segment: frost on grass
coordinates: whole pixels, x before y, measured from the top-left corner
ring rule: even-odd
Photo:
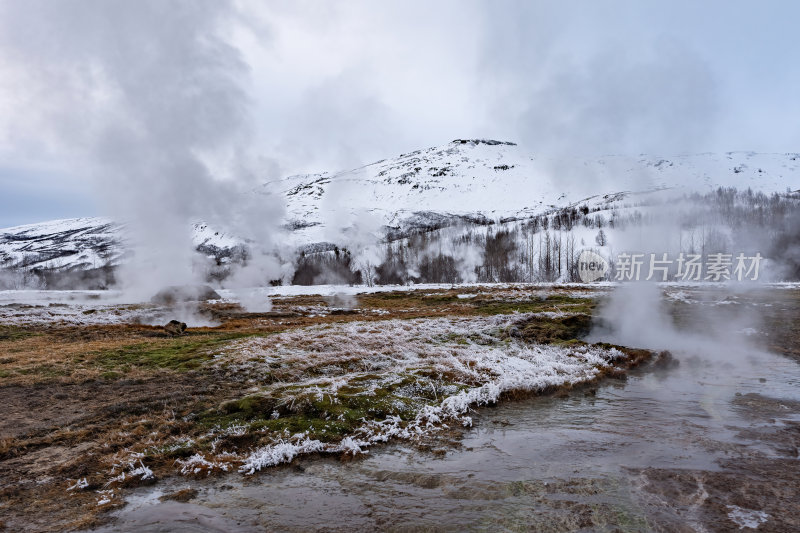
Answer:
[[[244,456],[239,471],[247,473],[288,461],[303,453],[360,453],[373,444],[395,438],[418,440],[452,423],[469,426],[472,420],[467,414],[471,407],[496,403],[504,393],[540,392],[593,380],[626,356],[618,350],[580,344],[567,346],[527,345],[506,335],[511,320],[532,319],[534,315],[501,316],[356,322],[308,327],[268,337],[236,341],[217,354],[213,362],[222,371],[244,377],[258,389],[249,396],[222,407],[232,415],[250,419],[250,430],[275,435]],[[233,426],[212,429],[218,439],[228,434]],[[242,421],[236,417],[236,431],[241,432]]]
[[[187,459],[175,461],[181,466],[180,472],[184,475],[199,475],[205,473],[207,476],[213,472],[229,472],[229,463],[224,460],[231,454],[219,454],[222,456],[210,460],[201,454],[195,454]]]
[[[142,453],[132,453],[123,461],[114,464],[111,472],[113,476],[105,483],[104,488],[108,488],[121,485],[130,480],[143,481],[152,480],[156,477],[150,468],[144,465]]]
[[[98,497],[96,503],[97,506],[101,506],[106,505],[112,502],[117,496],[115,491],[111,490],[107,490],[97,490]]]
[[[320,441],[307,438],[303,438],[294,442],[280,442],[260,448],[249,455],[240,469],[241,472],[252,474],[257,470],[267,467],[290,461],[300,454],[325,451],[325,445]],[[349,437],[343,440],[350,440]]]
[[[85,477],[84,478],[78,479],[74,484],[70,485],[67,489],[67,491],[80,490],[84,490],[90,485]]]

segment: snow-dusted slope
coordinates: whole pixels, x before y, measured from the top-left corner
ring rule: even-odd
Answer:
[[[417,213],[424,216],[449,215],[495,219],[524,217],[554,207],[564,206],[593,196],[626,191],[649,191],[666,188],[703,192],[721,186],[743,189],[749,187],[766,193],[800,189],[800,155],[740,153],[685,155],[675,157],[617,156],[559,159],[539,157],[512,143],[480,140],[456,140],[446,145],[420,150],[345,172],[294,176],[264,185],[265,191],[278,191],[286,196],[290,222],[294,228],[302,228],[307,240],[323,240],[320,226],[357,220],[364,212],[373,213],[374,219],[388,226],[401,226]]]
[[[666,189],[703,192],[721,186],[749,188],[767,193],[800,189],[800,155],[741,153],[685,155],[676,157],[616,156],[558,159],[540,157],[513,143],[482,140],[457,140],[445,145],[416,151],[345,172],[293,176],[265,183],[261,194],[286,197],[288,240],[298,246],[335,240],[341,228],[359,225],[360,230],[382,234],[389,228],[443,226],[459,220],[482,221],[525,217],[592,198],[589,203],[607,203],[621,197],[612,195],[622,191],[646,192]],[[104,218],[81,218],[0,229],[0,267],[39,267],[62,270],[87,269],[120,263],[124,253],[123,226]],[[200,222],[194,226],[194,242],[205,254],[222,256],[240,241]]]
[[[49,221],[38,224],[24,225],[0,230],[0,267],[39,267],[49,269],[77,269],[86,270],[118,263],[124,251],[121,245],[121,227],[108,219],[96,217]]]
[[[82,218],[59,220],[0,229],[0,268],[40,268],[50,270],[89,270],[106,266],[115,266],[124,260],[126,238],[124,225],[103,217]],[[193,241],[198,250],[212,256],[225,257],[228,251],[243,242],[213,229],[202,223],[193,225]]]

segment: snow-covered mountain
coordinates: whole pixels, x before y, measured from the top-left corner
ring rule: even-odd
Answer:
[[[703,192],[720,187],[750,188],[767,193],[800,190],[800,154],[741,153],[682,155],[673,157],[609,156],[594,158],[543,158],[513,143],[488,140],[456,140],[446,145],[419,150],[344,172],[298,175],[264,183],[258,194],[284,196],[287,209],[285,238],[296,247],[313,247],[314,243],[336,242],[344,227],[381,236],[404,235],[409,229],[441,227],[461,222],[487,223],[494,221],[525,218],[581,202],[593,205],[621,202],[632,193],[662,194],[666,191]],[[78,218],[0,229],[0,268],[40,268],[54,270],[86,270],[116,265],[125,258],[124,226],[103,218]],[[221,258],[242,241],[199,222],[194,227],[194,241],[200,251]]]
[[[84,217],[73,219],[64,219],[0,229],[0,268],[16,268],[56,270],[89,270],[118,265],[126,256],[126,234],[124,224],[102,217]],[[200,252],[210,256],[225,257],[234,248],[243,244],[241,240],[211,228],[206,223],[195,223],[192,228],[194,244]]]
[[[108,219],[96,217],[51,221],[8,228],[0,230],[0,267],[63,269],[76,269],[87,270],[119,263],[124,253],[121,226]]]
[[[513,143],[488,140],[456,140],[446,145],[420,150],[344,172],[293,176],[264,184],[265,191],[277,191],[286,196],[290,224],[309,242],[324,240],[324,228],[356,221],[366,213],[373,214],[372,219],[390,228],[441,221],[454,217],[494,220],[525,217],[594,197],[623,192],[641,192],[667,189],[703,192],[722,186],[756,190],[768,193],[800,189],[800,154],[735,153],[684,155],[674,157],[608,156],[597,158],[541,158]]]

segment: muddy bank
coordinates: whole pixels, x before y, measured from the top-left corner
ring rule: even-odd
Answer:
[[[180,429],[175,417],[185,416],[202,406],[213,405],[233,393],[232,388],[218,384],[212,375],[199,373],[158,375],[131,380],[91,381],[75,384],[43,383],[27,386],[0,387],[0,401],[5,409],[0,428],[0,514],[8,530],[59,530],[85,527],[96,522],[96,498],[87,492],[67,490],[77,480],[87,480],[85,489],[100,488],[109,468],[108,457],[146,438],[147,433],[129,426],[132,419],[150,419],[149,431],[171,431]],[[120,431],[121,426],[136,430]]]

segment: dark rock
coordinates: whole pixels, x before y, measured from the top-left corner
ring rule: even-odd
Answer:
[[[351,315],[358,314],[358,311],[351,309],[334,309],[330,311],[331,316],[332,315]]]
[[[186,323],[180,322],[176,320],[172,320],[164,326],[165,331],[169,334],[174,336],[178,336],[183,335],[187,327]]]

